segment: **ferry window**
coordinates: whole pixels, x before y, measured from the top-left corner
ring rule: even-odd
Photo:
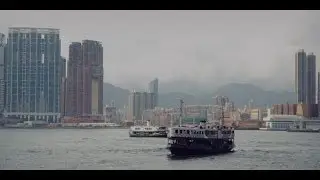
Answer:
[[[178,130],[175,130],[175,133],[178,134]]]
[[[188,129],[187,132],[188,135],[190,133]]]
[[[182,134],[182,130],[180,130],[180,134]]]

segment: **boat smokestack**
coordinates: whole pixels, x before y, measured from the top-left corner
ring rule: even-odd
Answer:
[[[150,124],[150,120],[147,120],[147,125],[149,128]]]

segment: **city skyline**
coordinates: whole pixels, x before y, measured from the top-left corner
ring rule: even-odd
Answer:
[[[62,56],[68,57],[68,47],[71,42],[81,39],[99,39],[104,45],[104,81],[126,88],[141,87],[148,82],[150,78],[147,74],[152,74],[160,79],[162,83],[178,80],[184,80],[220,83],[227,81],[252,81],[258,79],[267,79],[278,82],[278,86],[282,86],[282,82],[293,82],[294,64],[290,63],[295,52],[302,47],[317,54],[319,53],[319,42],[315,35],[320,26],[317,20],[319,13],[310,11],[185,11],[55,11],[48,12],[41,11],[8,11],[0,13],[0,18],[3,23],[0,28],[0,32],[6,33],[6,27],[21,25],[27,21],[29,26],[38,27],[55,27],[61,29],[62,41]],[[281,78],[275,76],[280,73],[282,74]],[[35,19],[29,23],[28,19]],[[20,18],[10,19],[18,16]]]

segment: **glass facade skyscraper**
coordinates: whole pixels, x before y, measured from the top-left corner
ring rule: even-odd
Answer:
[[[156,78],[148,84],[149,90],[150,92],[155,94],[154,101],[155,106],[158,106],[158,87],[159,83],[158,78]]]
[[[31,120],[44,120],[55,123],[60,116],[61,66],[61,43],[58,29],[44,28],[9,28],[9,31],[7,43],[7,52],[5,70],[6,68],[6,101],[5,116],[14,116]]]
[[[295,55],[295,90],[297,94],[297,103],[312,104],[316,104],[316,56],[312,53],[306,54],[306,53],[303,49],[298,51]]]
[[[5,50],[6,46],[5,39],[5,35],[1,33],[0,34],[0,115],[1,117],[4,110],[5,100],[5,70],[4,66],[5,62]]]

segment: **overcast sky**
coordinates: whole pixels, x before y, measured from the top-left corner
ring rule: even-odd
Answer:
[[[227,80],[246,80],[264,78],[268,78],[276,80],[293,81],[294,77],[294,53],[300,48],[320,54],[320,23],[319,19],[320,15],[319,11],[176,11],[5,11],[1,10],[0,15],[0,32],[7,34],[9,27],[22,26],[59,28],[62,41],[62,55],[68,58],[68,47],[71,42],[86,39],[102,41],[104,48],[104,81],[118,85],[133,84],[137,83],[143,85],[157,76],[160,82],[178,80],[192,80],[204,82],[212,82],[220,78]]]

